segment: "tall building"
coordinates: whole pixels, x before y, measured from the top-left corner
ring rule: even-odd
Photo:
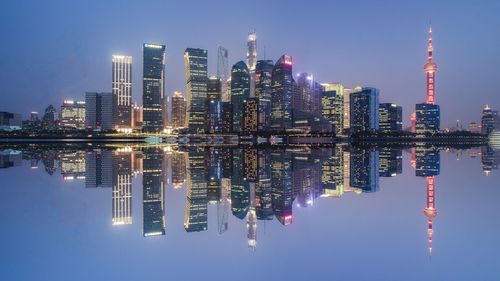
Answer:
[[[83,101],[64,100],[61,106],[60,110],[59,125],[64,128],[85,129],[85,102]]]
[[[255,76],[257,60],[257,40],[255,31],[248,34],[247,46],[246,61],[246,62],[250,75],[250,97],[255,97]]]
[[[350,94],[350,123],[351,133],[357,133],[367,131],[371,131],[378,130],[379,126],[379,119],[378,121],[379,113],[379,91],[377,88],[365,87],[361,91],[354,93]]]
[[[222,88],[222,83],[221,79],[215,76],[208,77],[207,105],[206,108],[207,118],[206,116],[207,129],[206,129],[208,133],[220,133],[222,130],[221,124],[222,118],[222,104],[221,100]]]
[[[274,66],[273,60],[258,60],[256,64],[255,77],[255,96],[259,101],[258,128],[259,132],[264,132],[269,130],[270,126],[271,102],[272,88],[272,73]]]
[[[298,110],[310,113],[316,116],[320,116],[322,108],[321,103],[322,98],[323,94],[323,86],[318,83],[314,81],[313,75],[309,75],[308,73],[299,73],[297,77],[297,83],[293,93],[292,103],[292,107],[294,111]]]
[[[187,186],[187,198],[184,222],[184,228],[186,232],[193,232],[206,231],[208,227],[207,215],[208,189],[206,177],[205,154],[204,148],[194,147],[189,152],[188,160],[187,179],[186,188]]]
[[[241,132],[243,124],[243,109],[244,101],[250,97],[250,74],[249,70],[247,66],[244,61],[240,61],[233,65],[231,73],[231,102],[233,109],[233,130],[236,132]]]
[[[173,96],[172,99],[172,112],[171,117],[172,115],[171,123],[173,128],[180,128],[185,126],[186,110],[186,101],[184,97],[182,96],[181,92],[176,91]]]
[[[0,130],[10,131],[15,130],[21,129],[22,127],[22,118],[21,114],[6,112],[0,112]]]
[[[379,189],[379,169],[378,165],[379,161],[379,151],[370,149],[353,148],[350,155],[350,186],[358,188],[362,190],[362,192],[377,192]]]
[[[207,100],[210,101],[219,101],[221,100],[222,88],[222,81],[219,77],[215,76],[211,76],[208,78],[207,95]]]
[[[402,173],[402,150],[400,149],[385,148],[381,148],[379,152],[379,177],[393,177],[397,175]]]
[[[402,107],[397,105],[393,103],[381,103],[379,106],[379,130],[382,132],[393,132],[402,130]]]
[[[488,135],[495,130],[498,129],[499,116],[497,111],[493,111],[489,106],[490,105],[486,105],[483,110],[481,120],[481,133],[484,134]]]
[[[253,134],[257,133],[258,125],[258,117],[259,109],[258,111],[259,102],[258,98],[250,98],[244,101],[243,110],[243,132],[246,134]]]
[[[221,100],[225,102],[229,102],[230,100],[230,84],[227,83],[230,79],[230,71],[228,61],[228,50],[225,48],[219,45],[218,49],[217,71],[217,75],[221,80],[221,91],[222,95]]]
[[[105,131],[113,129],[114,110],[114,95],[111,93],[85,92],[85,123],[87,128],[96,129],[100,129]]]
[[[187,48],[184,53],[184,58],[186,78],[186,125],[191,133],[204,133],[206,129],[206,124],[205,120],[206,116],[207,87],[208,82],[207,67],[207,50],[201,49]]]
[[[132,224],[132,185],[131,181],[132,177],[132,151],[122,151],[118,150],[113,153],[113,177],[112,200],[112,225]]]
[[[343,112],[344,106],[344,88],[342,84],[338,83],[326,83],[322,84],[324,91],[322,97],[321,103],[321,107],[322,117],[327,120],[333,125],[335,134],[337,135],[341,135],[344,128],[343,124],[344,118]]]
[[[350,128],[350,96],[352,93],[361,91],[363,89],[359,86],[354,87],[356,88],[344,88],[343,96],[344,98],[343,102],[344,104],[343,109],[344,119],[343,123],[344,127],[344,130],[349,130]]]
[[[115,102],[114,107],[115,107],[114,124],[119,131],[130,131],[133,126],[132,121],[132,56],[112,55],[112,93],[115,98]]]
[[[143,237],[165,235],[165,221],[164,198],[163,164],[163,151],[158,148],[150,147],[143,150],[144,159],[143,157]]]
[[[283,55],[276,63],[273,69],[272,78],[271,112],[271,130],[277,132],[281,132],[292,128],[292,98],[294,87],[294,82],[292,72],[292,57],[288,55]]]
[[[140,106],[136,104],[133,105],[132,118],[132,124],[135,129],[139,129],[142,128],[143,120],[143,106]]]
[[[439,105],[426,103],[416,104],[415,119],[415,133],[425,133],[439,131],[440,129],[440,109]]]
[[[416,104],[415,127],[415,131],[418,133],[425,133],[438,131],[440,128],[440,110],[439,106],[435,104],[435,76],[437,69],[437,64],[433,60],[432,28],[429,28],[428,47],[428,58],[427,63],[423,66],[426,73],[426,85],[427,83],[426,99],[425,103]]]
[[[106,188],[112,188],[114,179],[115,178],[113,174],[114,170],[112,156],[113,152],[110,150],[102,150],[98,149],[100,150],[95,150],[86,152],[85,157],[85,188],[95,188],[99,187]]]
[[[158,133],[164,130],[164,122],[165,106],[164,102],[165,80],[165,45],[158,45],[145,43],[143,46],[143,124],[142,131],[148,133]]]
[[[233,107],[231,103],[229,102],[221,102],[222,115],[222,119],[221,124],[223,134],[224,133],[229,133],[233,132]]]

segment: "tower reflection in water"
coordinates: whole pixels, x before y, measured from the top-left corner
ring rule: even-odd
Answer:
[[[70,148],[60,149],[32,148],[25,150],[2,150],[0,154],[0,168],[8,168],[22,165],[22,159],[29,160],[32,168],[38,167],[40,161],[51,176],[58,168],[65,181],[81,180],[86,188],[111,188],[111,224],[126,227],[134,222],[132,215],[132,178],[142,176],[142,224],[144,237],[166,235],[165,192],[167,182],[175,189],[185,188],[186,196],[184,219],[185,232],[200,232],[208,230],[208,205],[216,206],[217,234],[223,234],[228,231],[231,216],[243,222],[233,227],[246,227],[248,247],[252,249],[257,247],[258,224],[275,219],[284,226],[294,222],[293,208],[312,207],[318,198],[340,197],[349,192],[359,194],[379,192],[379,177],[394,177],[402,173],[402,150],[394,148],[365,148],[340,145],[328,148],[301,148],[211,147],[132,147],[86,149]],[[440,171],[440,150],[433,147],[415,147],[410,149],[412,165],[415,169],[415,175],[426,179],[426,202],[424,213],[427,219],[427,234],[429,254],[433,251],[434,221],[437,215],[435,200],[436,179]],[[472,158],[481,155],[482,166],[486,176],[498,167],[499,155],[489,147],[469,151]]]

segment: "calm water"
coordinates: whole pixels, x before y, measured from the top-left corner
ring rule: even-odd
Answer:
[[[130,147],[116,148],[35,146],[30,148],[0,148],[0,216],[2,224],[0,235],[0,280],[366,280],[500,280],[500,172],[497,168],[500,154],[486,147],[466,150],[425,148],[392,149],[388,148],[366,149],[342,146],[322,149],[304,148],[297,149]]]

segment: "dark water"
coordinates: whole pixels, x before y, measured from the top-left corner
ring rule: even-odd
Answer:
[[[403,149],[354,147],[269,149],[231,148],[122,147],[117,148],[33,146],[29,148],[0,149],[0,213],[2,229],[0,233],[0,280],[500,280],[500,172],[497,168],[500,154],[487,147],[464,150],[420,147]]]

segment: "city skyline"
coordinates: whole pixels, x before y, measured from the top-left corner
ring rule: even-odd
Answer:
[[[142,94],[140,79],[143,75],[139,70],[142,59],[139,50],[142,42],[153,42],[166,45],[167,60],[166,67],[166,96],[170,98],[175,90],[185,93],[182,59],[182,51],[187,47],[208,49],[208,75],[216,74],[216,50],[219,44],[229,49],[229,65],[246,58],[246,38],[249,32],[255,30],[258,38],[257,58],[277,60],[284,52],[294,57],[294,73],[306,72],[312,73],[318,82],[340,82],[349,88],[358,85],[376,87],[381,90],[381,102],[394,102],[408,110],[403,113],[405,126],[409,124],[409,110],[417,103],[424,102],[425,76],[420,66],[425,58],[425,45],[426,29],[431,19],[433,24],[435,55],[440,67],[436,91],[437,95],[436,101],[441,107],[443,127],[450,127],[460,118],[464,127],[470,122],[477,121],[484,104],[489,104],[494,108],[499,108],[500,104],[488,88],[493,88],[494,66],[499,58],[497,49],[493,49],[498,40],[490,34],[494,21],[487,9],[481,9],[461,3],[448,7],[444,4],[435,4],[435,9],[427,13],[423,12],[424,3],[412,7],[421,13],[395,25],[397,16],[387,16],[387,12],[375,7],[384,20],[372,26],[361,23],[356,25],[342,15],[338,22],[347,24],[325,26],[308,17],[310,24],[305,24],[311,32],[304,33],[296,22],[290,20],[290,31],[280,34],[264,25],[267,19],[258,24],[244,22],[230,28],[231,32],[218,32],[218,28],[210,29],[210,40],[189,25],[178,31],[190,36],[188,40],[183,36],[176,37],[155,28],[147,29],[140,28],[140,23],[134,30],[134,35],[126,40],[116,40],[112,45],[106,40],[95,46],[92,36],[87,35],[80,45],[75,45],[75,38],[60,43],[79,48],[87,46],[97,54],[86,63],[87,52],[72,53],[77,69],[69,60],[68,69],[50,82],[45,78],[36,90],[29,90],[30,85],[20,85],[13,89],[14,79],[9,79],[25,63],[23,58],[7,72],[2,67],[11,63],[11,58],[6,58],[6,62],[0,66],[5,74],[0,90],[5,97],[4,110],[27,114],[32,111],[42,112],[43,108],[39,108],[41,100],[57,105],[64,98],[78,98],[88,91],[111,92],[110,83],[104,79],[110,76],[109,61],[112,54],[131,55],[134,59],[134,67],[132,88],[133,100],[139,100]],[[472,22],[456,22],[466,11],[480,13],[485,16]],[[331,4],[318,2],[317,7],[354,9],[352,5]],[[485,43],[481,47],[479,55],[469,41],[474,38]],[[58,73],[57,69],[46,73],[39,70],[34,81],[49,74]],[[21,102],[15,98],[22,92],[31,99]],[[227,4],[228,12],[242,8],[235,4]],[[294,3],[291,8],[291,15],[298,12],[300,4]],[[37,60],[54,57],[53,49]],[[67,50],[59,49],[61,57],[68,57]],[[481,94],[465,94],[472,88],[476,89]],[[403,13],[411,8],[395,5]],[[49,35],[42,45],[53,44]],[[357,10],[360,15],[368,12],[366,8]],[[304,44],[302,38],[318,42]],[[28,21],[21,28],[33,28]],[[330,32],[335,35],[336,42],[331,42]],[[277,4],[271,3],[268,8],[273,9]],[[10,43],[2,47],[6,49],[12,47]],[[79,21],[78,16],[68,23]],[[290,42],[291,37],[296,38],[295,43]],[[86,70],[93,64],[91,73]],[[34,74],[27,70],[27,77]],[[22,37],[21,42],[31,40]],[[215,19],[209,26],[220,21]],[[370,44],[358,44],[364,42],[374,42]],[[470,72],[470,68],[479,70]],[[7,36],[15,36],[7,32]],[[68,84],[67,79],[73,82]]]

